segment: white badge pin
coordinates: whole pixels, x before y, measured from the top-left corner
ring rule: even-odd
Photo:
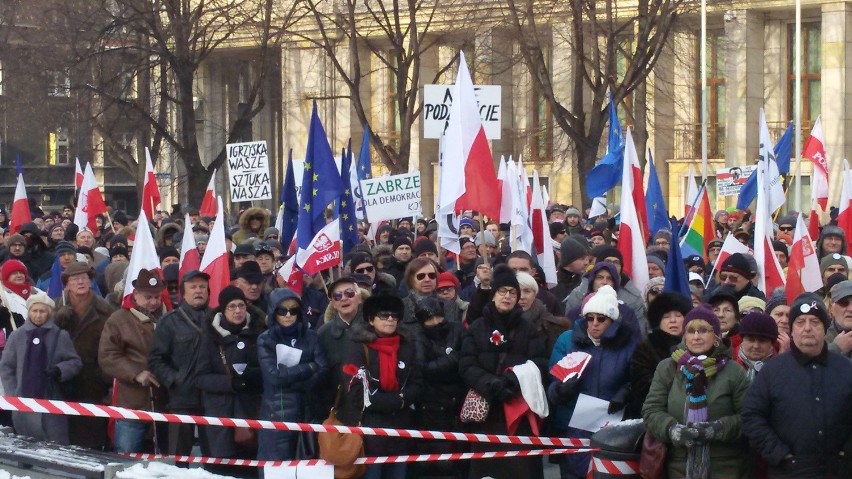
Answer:
[[[241,341],[237,343],[237,348],[241,350],[245,348],[245,343]]]
[[[406,365],[403,361],[399,361],[398,364],[398,368],[401,369],[405,369]]]
[[[152,286],[156,286],[157,284],[157,279],[155,278],[150,278],[149,281],[149,285]]]
[[[445,349],[445,353],[448,355],[452,353],[453,352],[453,348],[452,347],[448,347]]]
[[[37,345],[40,344],[40,338],[34,338],[33,340],[33,344]]]
[[[842,257],[841,256],[839,253],[834,253],[833,255],[833,259],[838,260]]]
[[[807,304],[803,304],[802,306],[801,304],[800,310],[801,312],[806,314],[810,312],[811,308],[811,306]]]

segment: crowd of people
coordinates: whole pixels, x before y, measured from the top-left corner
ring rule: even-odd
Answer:
[[[159,213],[147,224],[139,224],[120,211],[101,219],[95,232],[73,225],[73,208],[40,215],[0,241],[0,379],[6,395],[68,400],[182,414],[320,423],[333,407],[344,425],[584,438],[592,435],[571,421],[582,394],[608,402],[607,413],[644,421],[648,435],[669,446],[664,465],[669,478],[852,478],[852,286],[846,232],[833,224],[824,225],[816,245],[824,287],[787,302],[783,289],[764,294],[757,286],[758,267],[753,256],[735,253],[718,262],[723,237],[731,232],[747,246],[752,242],[749,213],[720,211],[715,218],[717,236],[702,255],[682,258],[690,283],[690,296],[665,288],[668,253],[678,242],[677,232],[657,230],[647,243],[649,282],[641,291],[625,271],[614,218],[588,218],[578,208],[553,205],[547,211],[557,270],[556,285],[549,285],[531,253],[512,249],[508,228],[466,211],[460,222],[458,255],[437,247],[435,220],[404,218],[379,226],[371,239],[367,225],[358,226],[362,242],[346,255],[342,266],[305,279],[302,291],[293,291],[278,273],[288,253],[265,208],[246,208],[226,230],[232,280],[211,303],[208,274],[198,270],[179,275],[180,245],[189,234],[202,255],[215,220],[190,210],[189,221]],[[104,450],[190,455],[197,446],[202,456],[279,460],[317,457],[316,435],[309,433],[146,422],[14,412],[0,414],[0,421],[24,436]],[[539,456],[493,460],[371,465],[367,478],[444,477],[542,478],[544,462]],[[365,436],[366,456],[496,450],[501,445]],[[127,269],[137,228],[151,228],[162,268],[138,272],[130,298],[124,298]],[[777,218],[774,250],[786,269],[796,216],[792,214]],[[552,457],[564,479],[585,478],[590,466],[588,453]],[[572,352],[591,355],[585,371],[562,382],[550,371]],[[257,469],[209,466],[212,470],[240,477],[258,477]],[[0,209],[0,228],[9,228],[6,214]]]

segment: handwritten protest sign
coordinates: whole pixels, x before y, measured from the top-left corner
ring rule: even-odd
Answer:
[[[417,215],[422,216],[420,172],[411,173],[363,180],[360,181],[368,218],[371,223]]]
[[[227,160],[229,168],[229,182],[232,202],[272,199],[272,193],[267,145],[265,141],[237,143],[227,145]]]

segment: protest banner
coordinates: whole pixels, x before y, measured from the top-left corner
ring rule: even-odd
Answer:
[[[269,163],[267,145],[265,141],[258,141],[254,142],[227,144],[227,160],[229,168],[229,180],[231,196],[231,201],[235,202],[272,199],[272,190],[269,169]]]
[[[453,85],[424,85],[424,103],[423,112],[424,138],[439,139],[443,132],[449,118]],[[476,98],[481,120],[486,136],[490,140],[500,139],[502,131],[501,124],[502,102],[501,97],[501,85],[481,85],[474,87]]]
[[[756,168],[756,165],[748,165],[744,166],[738,166],[719,169],[716,170],[717,192],[717,196],[738,196],[741,188],[745,184],[749,177]]]
[[[413,216],[422,216],[420,176],[419,172],[404,174],[371,179],[361,180],[361,186],[366,208],[368,220],[373,224],[383,220],[389,220]]]

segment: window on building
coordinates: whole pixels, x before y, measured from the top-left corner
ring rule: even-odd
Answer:
[[[46,73],[47,81],[47,92],[48,96],[59,97],[70,97],[70,73],[66,70],[51,70]]]
[[[124,99],[133,99],[137,98],[138,92],[138,88],[136,72],[132,65],[124,65],[119,75],[120,97]]]
[[[536,81],[531,81],[532,85],[530,103],[530,147],[530,151],[534,162],[540,162],[551,161],[553,157],[553,134],[551,105],[544,93],[539,87]],[[548,46],[542,48],[542,52],[546,66],[546,70],[549,74],[551,70],[550,66],[552,63],[552,49]]]
[[[48,133],[48,163],[52,165],[66,165],[70,164],[69,154],[70,148],[70,142],[67,128],[63,127],[58,127],[56,130]]]
[[[252,85],[252,70],[250,62],[244,61],[239,64],[238,82],[239,100],[240,103],[248,103]]]
[[[707,100],[708,116],[707,120],[708,138],[708,158],[719,158],[724,156],[726,115],[726,83],[725,74],[726,52],[726,42],[723,31],[716,31],[708,30],[707,35]],[[701,157],[701,73],[699,68],[696,72],[696,123],[694,141],[695,148],[694,157]],[[696,58],[700,60],[700,40],[696,44]]]
[[[399,93],[396,87],[399,68],[395,53],[392,49],[386,52],[387,64],[387,96],[386,94],[387,104],[386,135],[389,145],[393,147],[396,151],[399,151],[399,143],[401,135],[402,125],[399,107]]]
[[[821,110],[821,25],[817,23],[803,23],[801,33],[802,42],[801,57],[802,76],[801,74],[802,126],[803,132],[808,133]],[[795,24],[790,24],[788,28],[787,83],[787,106],[788,120],[794,120],[795,76]]]
[[[5,77],[4,64],[2,60],[0,60],[0,96],[4,95],[5,93]]]

